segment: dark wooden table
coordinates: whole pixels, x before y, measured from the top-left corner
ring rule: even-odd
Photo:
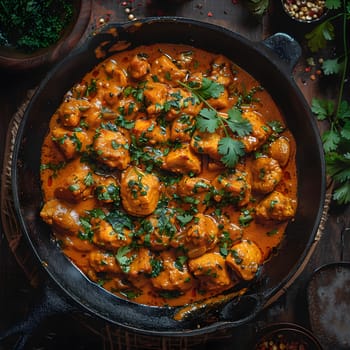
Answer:
[[[278,0],[271,1],[268,13],[260,20],[254,19],[242,5],[242,1],[226,0],[191,0],[180,3],[162,0],[152,2],[147,0],[124,1],[118,0],[95,1],[94,2],[90,22],[81,42],[96,28],[110,21],[123,22],[128,21],[128,15],[125,10],[126,7],[132,8],[132,14],[137,18],[152,16],[174,15],[192,18],[226,27],[253,41],[259,41],[276,32],[285,32],[296,38],[303,48],[303,54],[293,73],[295,80],[309,102],[314,97],[325,97],[334,98],[336,81],[325,80],[318,75],[314,81],[306,68],[306,60],[311,54],[305,47],[304,34],[312,28],[292,22],[283,13]],[[287,291],[262,312],[252,323],[227,335],[208,340],[198,346],[184,342],[176,347],[180,349],[193,348],[210,349],[217,345],[221,349],[246,349],[255,329],[276,322],[292,322],[310,328],[305,292],[308,280],[315,269],[327,263],[350,260],[350,206],[338,208],[331,204],[323,231],[312,255]],[[27,349],[72,349],[167,349],[172,347],[172,343],[165,340],[152,343],[140,338],[121,333],[119,341],[111,341],[106,334],[92,328],[87,320],[83,321],[75,316],[65,314],[52,316],[40,325],[29,341]],[[17,320],[23,318],[37,296],[38,290],[28,278],[27,267],[20,266],[18,259],[4,234],[4,229],[0,229],[0,330],[7,327]],[[12,117],[22,103],[27,99],[29,91],[37,86],[45,76],[50,66],[27,71],[12,71],[0,70],[0,162],[4,157],[3,152],[9,123]],[[0,349],[10,349],[15,342],[14,339],[3,348],[0,344]]]

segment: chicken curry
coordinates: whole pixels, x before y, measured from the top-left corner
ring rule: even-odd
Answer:
[[[118,52],[101,62],[70,89],[50,121],[49,131],[42,146],[41,177],[44,202],[41,212],[42,219],[51,226],[56,240],[67,257],[90,279],[112,293],[138,303],[157,306],[177,306],[199,301],[232,289],[241,282],[254,280],[260,268],[282,241],[287,223],[295,216],[297,188],[294,139],[285,125],[283,116],[271,97],[255,79],[226,57],[189,46],[166,44],[155,44]]]

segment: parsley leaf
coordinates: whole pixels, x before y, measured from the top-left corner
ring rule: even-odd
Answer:
[[[325,47],[327,43],[327,41],[333,40],[335,35],[335,30],[333,24],[329,21],[324,21],[324,22],[315,27],[312,31],[306,34],[305,37],[307,40],[307,44],[310,49],[312,52],[316,52],[321,49]]]
[[[248,119],[242,117],[242,115],[241,111],[236,108],[235,108],[228,110],[228,118],[226,121],[227,125],[228,125],[232,132],[236,133],[238,136],[242,137],[247,135],[251,133],[252,131],[252,126]]]
[[[336,59],[328,59],[323,61],[322,67],[323,73],[326,75],[330,75],[339,73],[343,68],[343,65],[340,63],[338,58],[334,58]]]
[[[204,77],[202,80],[202,83],[200,87],[196,89],[196,94],[200,95],[202,98],[206,100],[210,98],[217,98],[222,94],[224,90],[224,86],[208,78]]]
[[[323,100],[315,98],[312,99],[311,108],[312,112],[317,115],[317,119],[321,121],[326,119],[331,116],[334,112],[335,107],[334,106],[334,102],[329,100]]]
[[[244,155],[245,153],[244,148],[245,150],[244,145],[241,141],[232,139],[233,138],[227,137],[223,137],[219,142],[218,149],[219,153],[223,156],[220,160],[228,167],[234,167],[237,163],[240,157]]]
[[[325,3],[326,7],[329,9],[339,9],[341,6],[342,5],[341,0],[326,0]]]
[[[196,127],[202,132],[207,132],[205,131],[212,133],[218,128],[220,124],[220,120],[218,115],[216,111],[211,109],[205,108],[203,108],[200,112],[196,119]]]
[[[119,248],[115,257],[124,273],[128,273],[130,270],[130,265],[132,262],[134,258],[132,257],[128,257],[127,254],[131,251],[131,247],[127,246],[123,246]]]

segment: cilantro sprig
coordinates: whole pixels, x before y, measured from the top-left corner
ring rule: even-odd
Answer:
[[[222,156],[221,161],[228,167],[234,167],[242,156],[245,154],[245,148],[243,143],[239,140],[232,137],[231,135],[242,137],[248,135],[252,132],[252,127],[249,121],[242,117],[241,111],[236,107],[231,108],[226,115],[218,112],[209,102],[208,99],[213,98],[218,98],[224,90],[224,86],[223,85],[204,77],[201,84],[186,84],[180,81],[178,82],[207,106],[201,110],[196,119],[196,128],[201,132],[207,132],[212,133],[216,132],[219,128],[223,129],[225,136],[219,141],[218,150],[219,154]]]
[[[311,105],[312,110],[319,121],[327,121],[329,126],[322,134],[322,139],[325,155],[327,173],[332,179],[334,183],[333,200],[337,203],[341,205],[350,203],[350,105],[344,96],[344,88],[347,77],[349,53],[348,40],[348,22],[350,18],[350,1],[346,0],[326,0],[326,7],[330,10],[336,10],[335,15],[327,19],[314,28],[312,32],[305,34],[308,41],[308,46],[312,52],[316,52],[326,46],[328,42],[335,39],[335,31],[333,23],[336,19],[341,19],[343,40],[343,51],[342,55],[334,58],[324,60],[322,66],[322,70],[325,76],[329,75],[340,74],[340,84],[338,96],[335,101],[331,100],[314,98]]]

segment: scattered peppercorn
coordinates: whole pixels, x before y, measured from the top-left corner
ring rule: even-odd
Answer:
[[[283,5],[286,12],[293,18],[300,21],[306,22],[310,22],[318,19],[324,14],[325,8],[325,0],[284,0]]]

